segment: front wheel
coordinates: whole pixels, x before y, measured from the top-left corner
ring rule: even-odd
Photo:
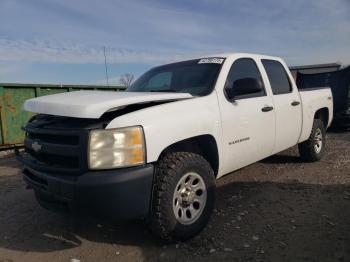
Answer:
[[[298,145],[301,157],[304,161],[311,162],[319,161],[322,157],[324,153],[325,149],[326,139],[326,132],[325,127],[323,123],[320,119],[315,119],[313,123],[313,125],[309,139],[303,142]]]
[[[214,206],[215,198],[215,177],[212,169],[208,162],[201,156],[196,154],[185,152],[172,153],[160,159],[156,166],[156,170],[150,219],[150,230],[157,236],[166,240],[185,240],[196,235],[205,227],[209,220]]]

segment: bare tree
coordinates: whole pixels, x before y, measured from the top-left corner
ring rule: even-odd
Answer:
[[[121,75],[119,81],[121,84],[122,85],[126,87],[129,87],[132,83],[134,79],[134,75],[129,73],[124,73],[126,74]]]

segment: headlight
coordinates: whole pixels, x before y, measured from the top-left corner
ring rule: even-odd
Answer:
[[[91,131],[90,135],[89,144],[88,160],[90,169],[108,169],[120,167],[133,166],[143,164],[145,161],[145,151],[143,130],[142,127],[136,126],[134,127],[120,128],[116,129],[96,130]]]

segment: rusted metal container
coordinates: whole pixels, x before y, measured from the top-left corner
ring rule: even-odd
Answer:
[[[0,84],[0,150],[9,148],[21,145],[23,143],[24,133],[21,128],[28,120],[32,115],[31,113],[23,111],[22,107],[25,100],[35,97],[59,93],[76,91],[81,90],[92,90],[115,91],[122,91],[126,88],[119,86],[114,86],[106,87],[108,86],[78,85],[57,85],[11,84]]]

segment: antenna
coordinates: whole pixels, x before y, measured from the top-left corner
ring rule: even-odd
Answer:
[[[104,55],[105,67],[106,81],[108,87],[109,87],[109,83],[108,72],[107,65],[106,54],[106,50],[105,46],[103,47]]]

